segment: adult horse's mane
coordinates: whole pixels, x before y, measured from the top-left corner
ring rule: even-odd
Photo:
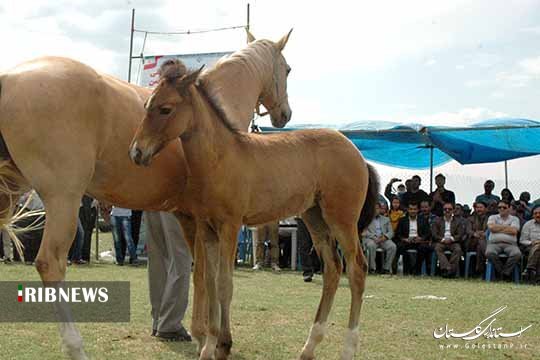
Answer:
[[[238,95],[245,93],[244,86],[252,85],[253,80],[261,84],[265,81],[264,77],[273,72],[273,62],[276,50],[275,46],[270,40],[258,40],[249,44],[247,47],[219,60],[214,66],[201,74],[198,85],[201,90],[218,113],[228,128],[237,131],[244,131],[247,129],[238,129],[235,120],[244,118],[246,116],[251,116],[254,109],[246,106],[241,102],[245,101],[245,97]],[[249,113],[243,113],[242,109],[249,111]],[[233,90],[238,89],[238,94]]]
[[[160,68],[160,79],[169,83],[172,84],[179,78],[194,71],[188,71],[185,65],[179,59],[172,59],[164,63]],[[196,85],[197,88],[218,116],[218,117],[226,127],[233,132],[238,132],[241,130],[236,127],[233,124],[228,118],[223,106],[221,106],[216,96],[211,96],[207,90],[208,82],[206,86],[199,82]]]

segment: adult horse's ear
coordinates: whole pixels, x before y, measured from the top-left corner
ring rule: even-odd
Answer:
[[[180,78],[176,85],[176,88],[179,93],[184,96],[188,93],[188,90],[191,85],[195,83],[203,69],[205,65],[202,65],[198,70],[190,72],[182,77],[183,78]]]
[[[256,41],[256,39],[252,33],[251,33],[247,27],[244,29],[246,30],[248,43],[250,43]]]
[[[291,30],[277,42],[277,46],[280,51],[282,51],[287,43],[290,35],[293,30],[291,27]]]

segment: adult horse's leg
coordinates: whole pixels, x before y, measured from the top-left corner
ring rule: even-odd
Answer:
[[[42,243],[35,262],[38,271],[44,284],[59,287],[64,282],[67,263],[67,255],[75,235],[79,207],[82,194],[68,193],[53,193],[44,195],[43,200],[47,212],[45,228]],[[66,303],[55,303],[54,307],[56,312],[63,344],[68,356],[72,359],[78,360],[87,358],[84,352],[82,339],[72,320],[70,309]]]
[[[305,344],[300,357],[301,360],[310,360],[315,358],[314,352],[316,347],[324,338],[328,316],[331,309],[342,271],[342,264],[337,252],[335,240],[332,236],[329,228],[322,216],[320,206],[315,206],[304,213],[302,217],[311,235],[315,248],[324,261],[325,267],[323,274],[323,291],[317,313],[308,338]]]
[[[232,343],[232,338],[230,324],[230,306],[233,294],[233,274],[236,257],[237,241],[238,233],[241,225],[239,223],[234,225],[224,224],[220,229],[219,234],[221,254],[219,275],[218,280],[218,287],[219,299],[221,307],[221,329],[218,340],[216,355],[216,360],[226,360],[230,354]]]
[[[351,295],[351,304],[348,328],[345,338],[343,350],[341,354],[341,360],[352,360],[357,350],[359,339],[359,320],[365,285],[366,274],[368,269],[366,259],[360,246],[357,226],[356,222],[351,221],[349,225],[342,223],[335,223],[331,224],[332,232],[336,237],[340,246],[343,251],[347,267],[347,271]]]
[[[220,264],[221,260],[219,239],[218,235],[212,227],[205,221],[197,221],[197,225],[196,244],[201,243],[204,249],[205,257],[204,280],[206,288],[208,305],[208,325],[205,343],[200,354],[200,360],[213,360],[220,332],[220,306],[219,302],[217,281],[219,274]]]
[[[207,327],[207,299],[206,295],[204,271],[205,267],[205,251],[203,242],[196,240],[196,222],[192,217],[179,213],[175,213],[181,224],[185,238],[192,253],[194,263],[193,276],[193,284],[194,288],[191,333],[193,337],[197,341],[200,353],[205,343]]]

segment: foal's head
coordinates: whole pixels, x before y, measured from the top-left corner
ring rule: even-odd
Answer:
[[[130,157],[136,164],[148,166],[153,158],[167,143],[183,134],[193,118],[193,111],[191,106],[184,106],[189,97],[189,89],[196,81],[202,69],[192,72],[188,72],[183,64],[177,60],[170,60],[161,67],[161,75],[159,83],[145,104],[146,111],[145,116],[132,141],[129,152]]]
[[[273,66],[272,77],[267,80],[264,88],[259,100],[262,105],[266,108],[271,120],[273,127],[283,128],[290,120],[292,112],[288,102],[287,85],[287,78],[291,68],[287,63],[282,53],[292,31],[292,28],[287,35],[282,37],[278,42],[274,43],[275,51],[273,58]],[[254,37],[248,30],[248,41],[255,41]]]

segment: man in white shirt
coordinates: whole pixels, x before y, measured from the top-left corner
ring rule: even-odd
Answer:
[[[532,210],[533,218],[525,223],[521,231],[520,243],[526,250],[527,248],[529,253],[527,267],[523,274],[524,278],[525,279],[532,283],[540,279],[538,276],[540,266],[540,205],[536,205]]]
[[[391,274],[391,267],[397,250],[397,246],[392,240],[394,234],[389,219],[381,214],[382,210],[379,202],[376,205],[376,215],[366,230],[364,238],[363,237],[364,244],[367,249],[367,254],[370,273],[376,273],[376,252],[377,248],[382,248],[385,253],[383,268],[383,274]]]
[[[517,217],[510,215],[510,203],[505,200],[500,200],[498,204],[499,214],[491,215],[488,220],[488,228],[490,232],[488,243],[486,250],[486,256],[493,264],[496,272],[504,278],[510,279],[515,265],[520,261],[521,253],[517,245],[517,235],[520,229],[520,223]],[[509,257],[503,267],[499,254],[503,252]]]

